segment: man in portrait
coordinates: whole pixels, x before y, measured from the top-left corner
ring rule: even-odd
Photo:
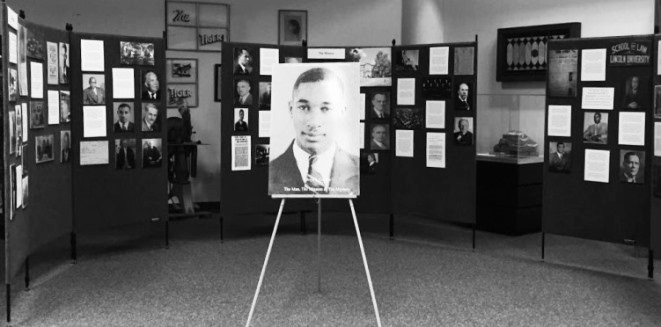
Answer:
[[[291,188],[296,188],[295,193],[334,194],[346,194],[357,193],[359,186],[359,158],[341,149],[336,141],[337,137],[346,131],[347,111],[344,83],[336,73],[326,68],[318,67],[305,70],[295,81],[289,106],[289,112],[293,125],[295,136],[283,154],[272,160],[269,172],[269,194],[287,194]]]
[[[389,144],[388,129],[386,125],[381,124],[377,124],[372,126],[371,130],[371,134],[370,149],[373,150],[386,150],[390,149]]]
[[[643,103],[643,97],[641,87],[640,78],[637,76],[631,76],[626,80],[625,87],[625,91],[623,103],[623,107],[627,109],[645,109]]]
[[[60,94],[60,123],[66,123],[70,122],[70,113],[71,115],[70,108],[70,101],[68,95],[66,96],[62,94]]]
[[[135,166],[135,151],[132,146],[130,146],[128,138],[115,141],[120,143],[116,153],[116,169],[120,170],[125,169],[133,169]]]
[[[104,104],[105,102],[105,91],[103,88],[97,87],[97,79],[93,76],[88,79],[89,86],[83,90],[83,103],[87,105],[91,105]]]
[[[161,165],[162,157],[161,152],[157,146],[150,141],[145,141],[143,148],[143,167],[147,168],[148,167],[160,167]]]
[[[155,104],[151,103],[145,103],[144,106],[142,124],[142,132],[160,132],[160,126],[158,118],[159,110]]]
[[[470,129],[470,124],[467,118],[460,118],[457,123],[457,128],[455,131],[454,136],[455,144],[460,145],[473,145],[473,135]]]
[[[60,47],[59,70],[59,84],[67,84],[69,81],[69,61],[68,56],[69,44],[65,43],[59,43]]]
[[[562,142],[557,142],[556,148],[556,152],[552,153],[550,157],[549,164],[549,170],[553,172],[570,172],[570,154],[565,151],[565,144]]]
[[[115,133],[125,133],[134,131],[134,127],[132,110],[131,106],[127,103],[121,103],[117,109],[117,121],[114,123],[113,128]]]
[[[143,83],[142,100],[160,100],[160,93],[159,91],[160,87],[158,77],[153,71],[149,71],[143,75]]]
[[[244,121],[245,117],[244,110],[239,108],[238,113],[238,118],[236,122],[235,121],[234,130],[237,131],[248,131],[248,124]]]
[[[252,95],[250,94],[251,86],[249,81],[245,79],[241,79],[236,82],[236,86],[235,105],[249,106],[252,105]]]
[[[371,114],[373,118],[389,119],[389,111],[387,97],[387,92],[377,92],[372,94],[372,96],[370,100],[371,104]]]
[[[295,17],[291,16],[287,16],[286,23],[286,29],[284,35],[284,40],[289,42],[300,41],[302,40],[301,33],[301,25],[300,18]]]
[[[644,183],[644,173],[641,169],[642,157],[638,152],[634,151],[629,151],[624,154],[622,162],[620,169],[620,181],[626,183],[633,183],[640,184]]]
[[[248,49],[244,48],[238,48],[234,50],[235,59],[234,74],[239,75],[246,75],[251,74],[253,68],[251,64],[252,58],[250,53]]]
[[[468,99],[469,93],[469,87],[467,83],[460,83],[458,88],[457,91],[457,97],[455,101],[455,110],[461,110],[466,111],[471,110],[469,98]]]
[[[70,136],[70,132],[68,131],[62,131],[61,134],[61,158],[60,162],[65,163],[71,162],[71,149]]]
[[[262,109],[270,109],[271,103],[271,82],[260,82],[260,90],[259,103],[259,107]]]
[[[601,113],[597,112],[593,115],[594,124],[589,125],[583,134],[583,138],[585,142],[607,144],[608,128],[608,124],[604,122],[601,122]]]

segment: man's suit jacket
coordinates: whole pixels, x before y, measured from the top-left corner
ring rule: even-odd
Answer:
[[[269,194],[311,194],[312,192],[302,190],[298,192],[294,191],[290,192],[285,191],[283,187],[295,187],[302,188],[305,184],[301,177],[293,151],[293,141],[285,152],[270,163],[269,172]],[[359,159],[355,156],[350,155],[338,147],[334,155],[334,159],[331,171],[331,176],[329,188],[346,188],[350,192],[344,192],[336,190],[330,189],[328,194],[343,194],[358,193],[359,187]]]
[[[588,141],[595,142],[607,143],[608,123],[600,123],[598,127],[594,124],[590,125],[584,132],[584,140]],[[599,140],[596,139],[597,136],[601,136]]]
[[[632,183],[640,184],[644,183],[644,174],[643,176],[640,170],[639,173],[635,176],[634,177],[634,182]],[[629,180],[624,172],[620,172],[619,176],[619,180],[626,183]]]
[[[132,148],[127,148],[125,149],[120,149],[119,153],[117,154],[116,165],[117,163],[116,168],[118,169],[122,169],[135,168],[135,154]],[[124,150],[126,150],[126,154],[125,152]]]
[[[389,148],[388,143],[386,142],[384,142],[384,146],[381,146],[378,144],[373,140],[371,140],[370,143],[370,149],[373,150],[388,150]]]
[[[472,145],[473,143],[473,134],[470,132],[466,132],[466,134],[462,136],[461,132],[455,132],[454,134],[455,144],[460,145]]]
[[[557,152],[556,152],[551,155],[549,168],[551,171],[558,172],[568,172],[570,167],[569,155],[565,152],[562,157],[559,156]]]
[[[236,64],[234,70],[234,74],[237,75],[246,75],[251,73],[253,69],[251,66],[246,66],[245,69],[240,66],[241,65]]]
[[[132,132],[134,131],[134,125],[136,125],[132,122],[128,122],[128,126],[126,131],[122,129],[120,124],[118,120],[113,126],[114,126],[114,131],[115,133]]]
[[[61,151],[61,162],[65,163],[67,162],[71,162],[71,150],[70,148],[66,148]]]
[[[146,167],[156,167],[160,166],[162,160],[160,151],[156,147],[152,147],[148,149],[143,150],[143,166]]]
[[[142,91],[142,99],[145,100],[160,100],[160,90],[155,93],[155,99],[152,99],[149,94],[148,89],[147,91],[146,89]]]
[[[244,102],[242,102],[240,101],[241,97],[238,95],[236,96],[235,103],[237,105],[245,105],[249,106],[252,105],[253,97],[252,99],[252,94],[248,94]]]
[[[84,104],[104,104],[105,102],[105,93],[104,89],[100,88],[96,88],[97,90],[96,96],[94,93],[92,88],[90,87],[89,87],[84,90]]]
[[[466,110],[464,111],[470,110],[470,107],[469,100],[467,97],[466,102],[462,101],[459,97],[456,97],[455,104],[455,110]]]
[[[373,118],[377,118],[377,119],[379,118],[378,115],[377,111],[373,108],[372,109],[372,116]],[[383,117],[381,118],[387,119],[389,118],[389,114],[385,112],[383,112]]]
[[[152,124],[151,128],[146,124],[144,120],[142,122],[142,127],[141,131],[148,131],[159,132],[160,130],[160,126],[157,120]]]

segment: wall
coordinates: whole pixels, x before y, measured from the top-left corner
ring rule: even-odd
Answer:
[[[231,40],[237,42],[268,43],[277,44],[277,20],[279,9],[308,10],[309,29],[308,34],[309,46],[372,45],[390,45],[392,39],[401,40],[401,18],[402,0],[336,0],[332,1],[314,0],[225,0],[221,1],[203,0],[199,2],[213,2],[231,4]],[[161,37],[165,28],[165,9],[164,0],[78,0],[56,1],[34,0],[7,0],[7,4],[16,11],[23,9],[30,20],[39,24],[64,29],[65,23],[71,23],[75,31],[133,36]],[[193,184],[193,190],[196,202],[218,201],[220,190],[220,116],[221,104],[213,101],[214,64],[220,63],[220,53],[202,53],[175,51],[167,51],[168,58],[198,58],[199,70],[199,107],[192,112],[193,126],[197,133],[194,138],[210,144],[199,149],[198,175]],[[178,115],[175,110],[170,110],[167,115]]]

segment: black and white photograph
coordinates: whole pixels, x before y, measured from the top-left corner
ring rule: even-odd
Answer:
[[[46,114],[43,101],[30,101],[30,105],[29,110],[30,113],[29,122],[30,129],[40,129],[45,127],[46,121]]]
[[[129,42],[125,41],[120,41],[120,63],[126,65],[143,65],[154,66],[155,59],[154,58],[154,44],[152,43]]]
[[[115,140],[115,168],[118,170],[125,170],[134,169],[136,166],[136,138],[122,138]]]
[[[285,57],[284,59],[284,63],[303,63],[303,58],[301,57]]]
[[[9,101],[16,101],[18,96],[18,77],[17,70],[13,68],[9,68],[8,95]]]
[[[391,106],[390,98],[390,94],[388,91],[380,90],[376,90],[367,92],[366,97],[367,103],[366,107],[369,113],[368,117],[375,119],[389,119],[391,112],[390,106]]]
[[[644,110],[648,108],[647,101],[648,96],[647,91],[647,80],[637,75],[634,75],[627,77],[624,83],[623,92],[622,109]]]
[[[60,122],[61,124],[65,123],[69,123],[71,119],[70,100],[70,92],[68,91],[61,91],[59,92],[60,100],[59,98],[60,106]]]
[[[259,108],[265,110],[267,110],[271,108],[271,92],[272,86],[271,82],[259,82]]]
[[[572,154],[572,142],[567,142],[560,141],[556,142],[549,142],[549,172],[569,173],[571,172]]]
[[[67,163],[72,162],[71,136],[70,130],[61,130],[60,133],[60,163]]]
[[[32,58],[43,59],[45,54],[45,39],[42,33],[37,29],[33,29],[28,29],[26,46],[27,56]]]
[[[181,58],[168,58],[166,62],[166,81],[169,83],[197,83],[198,69],[198,63],[197,59]]]
[[[474,144],[473,127],[473,117],[454,117],[454,128],[453,132],[454,144],[458,145],[467,146]]]
[[[253,54],[252,56],[253,49],[245,48],[234,48],[234,75],[248,75],[252,73],[253,69]]]
[[[54,160],[54,153],[53,155],[54,147],[54,137],[53,133],[48,135],[41,135],[35,136],[35,155],[37,164],[52,161]]]
[[[355,65],[344,63],[324,63],[322,64],[303,64],[279,65],[275,67],[272,79],[273,91],[271,114],[271,152],[269,168],[269,194],[274,196],[281,195],[294,195],[302,197],[318,196],[343,198],[356,196],[360,193],[359,172],[359,115],[358,110],[360,98],[359,71]]]
[[[28,171],[25,167],[23,170],[22,191],[23,191],[22,206],[24,208],[26,208],[29,202],[29,178]]]
[[[370,146],[369,147],[370,150],[390,150],[390,124],[370,124],[369,127]]]
[[[69,50],[70,52],[70,47],[68,43],[59,42],[59,84],[68,84],[70,76],[70,63],[69,59],[70,55]]]
[[[253,103],[253,96],[251,92],[252,86],[250,80],[243,78],[238,78],[235,83],[235,93],[234,102],[236,106],[251,106]]]
[[[159,78],[157,74],[152,70],[142,70],[142,80],[141,89],[142,87],[141,96],[142,100],[153,101],[160,101],[161,97]]]
[[[141,132],[160,132],[161,128],[161,115],[158,103],[142,103],[142,113]]]
[[[609,114],[605,112],[597,112],[589,111],[584,113],[583,136],[584,143],[608,144],[608,126]]]
[[[391,48],[349,48],[347,58],[351,62],[359,62],[360,66],[360,87],[371,86],[391,86],[392,82],[391,61],[392,61],[391,52]]]
[[[455,110],[460,111],[468,111],[473,110],[472,105],[472,97],[471,93],[472,89],[472,83],[468,82],[458,82],[456,85],[456,93],[454,107],[455,105]]]
[[[562,50],[551,50],[548,54],[548,88],[549,96],[554,97],[577,97],[578,65],[578,49],[564,49]]]
[[[237,132],[242,132],[249,131],[248,120],[248,109],[246,108],[235,108],[234,111],[234,131]]]
[[[270,157],[270,145],[268,144],[259,144],[255,145],[255,165],[258,166],[268,166]]]
[[[661,85],[656,85],[654,88],[654,117],[657,119],[661,119]]]
[[[15,117],[15,122],[16,148],[19,155],[23,154],[22,153],[22,147],[23,143],[28,141],[27,139],[23,141],[23,119],[27,119],[27,117],[23,117],[22,110],[17,104],[15,112],[16,119]]]
[[[620,182],[624,183],[645,184],[645,152],[643,151],[628,149],[621,149],[619,156],[620,170],[618,175]]]
[[[398,129],[419,129],[423,128],[424,124],[425,114],[424,110],[420,108],[395,108],[395,114],[392,119],[394,127]]]
[[[422,96],[426,99],[448,99],[452,97],[453,90],[452,83],[452,79],[449,77],[429,77],[427,78],[421,79],[421,88]]]
[[[133,102],[114,102],[113,105],[113,129],[114,133],[131,133],[135,131],[135,107]]]
[[[105,104],[106,95],[105,92],[106,85],[105,84],[105,74],[82,74],[83,78],[83,105],[100,105]]]
[[[279,10],[278,17],[278,44],[283,45],[288,45],[301,46],[303,40],[307,40],[307,28],[308,24],[307,17],[307,11],[299,10]]]
[[[366,174],[375,174],[378,168],[379,160],[379,152],[361,152],[361,159],[360,163],[361,173]]]
[[[143,157],[142,155],[143,163],[142,161],[143,168],[150,168],[161,167],[162,163],[162,140],[158,138],[152,139],[142,139],[142,151]]]
[[[9,123],[9,153],[12,154],[16,153],[16,133],[15,129],[16,123],[16,112],[14,111],[8,111]]]
[[[395,70],[400,72],[415,71],[419,70],[419,49],[403,49],[395,51]]]

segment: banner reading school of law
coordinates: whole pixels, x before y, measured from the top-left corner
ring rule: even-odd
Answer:
[[[280,64],[275,66],[272,77],[271,127],[271,148],[269,168],[269,194],[273,197],[312,197],[353,198],[359,195],[360,180],[359,161],[359,130],[360,72],[358,63],[324,63],[322,64]]]
[[[167,1],[166,6],[167,44],[169,50],[213,51],[221,51],[221,41],[224,36],[225,41],[229,41],[230,13],[230,6],[226,4],[203,3],[191,2]]]

